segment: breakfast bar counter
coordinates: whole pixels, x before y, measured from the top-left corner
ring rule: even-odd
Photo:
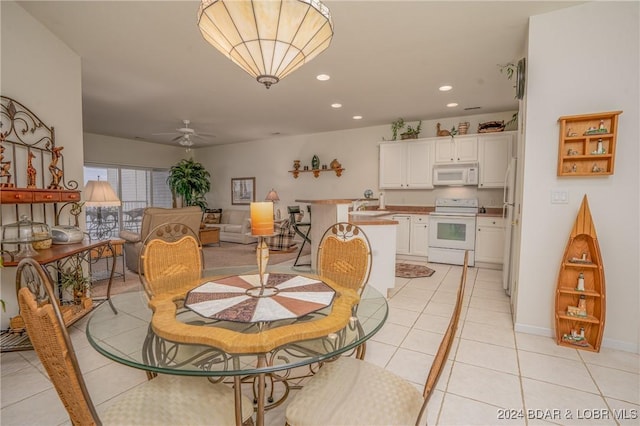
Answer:
[[[372,267],[368,285],[372,286],[386,296],[395,283],[396,226],[399,222],[381,217],[394,212],[380,212],[381,216],[371,216],[368,212],[360,215],[355,212],[350,211],[353,202],[360,199],[333,199],[303,200],[294,200],[300,203],[306,203],[311,205],[311,257],[312,269],[315,270],[318,247],[324,233],[329,227],[338,222],[349,222],[359,226],[368,237],[372,254]]]

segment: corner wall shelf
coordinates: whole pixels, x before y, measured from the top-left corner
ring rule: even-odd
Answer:
[[[300,173],[313,173],[314,177],[318,178],[321,172],[331,172],[331,171],[335,172],[336,176],[339,177],[341,176],[343,171],[347,169],[341,168],[337,168],[335,169],[322,169],[300,170],[291,170],[288,172],[293,174],[293,177],[297,179]]]

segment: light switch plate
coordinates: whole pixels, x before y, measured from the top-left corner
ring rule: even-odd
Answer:
[[[569,191],[566,189],[553,189],[555,190],[551,190],[551,204],[567,204],[569,201]]]

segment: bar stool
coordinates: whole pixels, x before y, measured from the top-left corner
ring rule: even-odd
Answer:
[[[290,218],[291,225],[297,234],[302,237],[303,240],[299,250],[293,266],[311,266],[311,263],[299,264],[298,263],[300,257],[305,244],[307,242],[311,245],[311,240],[309,235],[311,228],[311,223],[309,218],[309,222],[298,222],[295,216],[301,213],[300,206],[289,206],[287,207]]]

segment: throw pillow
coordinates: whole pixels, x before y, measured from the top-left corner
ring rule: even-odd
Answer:
[[[204,214],[203,221],[206,224],[220,224],[222,209],[207,209]]]

